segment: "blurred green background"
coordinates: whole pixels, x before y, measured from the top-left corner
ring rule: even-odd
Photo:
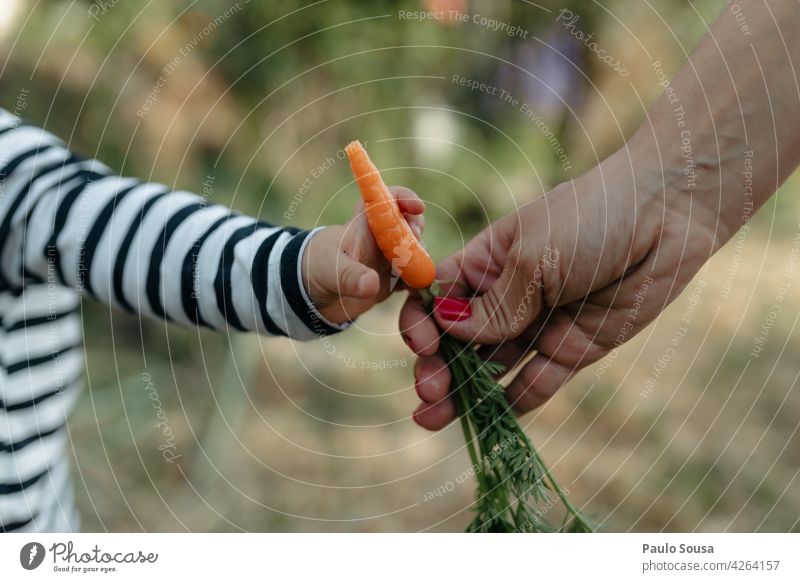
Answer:
[[[208,194],[212,200],[274,222],[309,227],[346,220],[358,195],[339,150],[351,139],[362,139],[389,182],[411,186],[428,202],[426,243],[434,257],[445,257],[486,224],[559,183],[582,173],[624,143],[661,90],[650,64],[658,59],[672,75],[725,4],[661,0],[653,4],[615,0],[553,4],[506,0],[447,0],[291,2],[4,0],[0,23],[0,104],[122,172]],[[472,484],[462,484],[428,502],[425,493],[450,487],[469,463],[457,425],[432,435],[409,419],[416,402],[410,353],[395,330],[401,295],[362,317],[348,333],[308,343],[180,329],[133,318],[90,301],[84,301],[88,384],[70,424],[77,493],[85,531],[461,531],[468,521]],[[775,297],[800,216],[794,176],[752,222],[748,235],[726,246],[697,277],[705,287],[691,286],[657,322],[620,350],[610,365],[585,370],[543,408],[522,420],[574,501],[609,530],[798,531],[800,446],[796,315],[800,310],[796,280],[760,358],[747,356]],[[625,67],[626,76],[601,61],[564,27],[562,8],[580,17],[573,24]],[[691,313],[690,329],[663,372],[658,363],[685,314]],[[457,11],[467,17],[420,21],[407,17],[422,10]],[[173,438],[167,443],[152,402],[156,393]],[[461,77],[489,85],[484,91],[459,84]],[[650,395],[641,391],[656,374],[658,379]],[[167,447],[178,457],[170,464],[162,456]],[[494,31],[488,19],[508,25]]]

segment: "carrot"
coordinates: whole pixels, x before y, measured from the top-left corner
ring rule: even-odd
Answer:
[[[370,231],[384,256],[401,279],[409,286],[416,289],[428,288],[435,280],[435,267],[431,258],[414,235],[400,210],[394,197],[382,179],[376,167],[359,141],[353,141],[345,147],[352,171],[360,190]]]

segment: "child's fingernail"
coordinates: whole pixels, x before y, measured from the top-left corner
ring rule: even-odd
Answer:
[[[434,309],[444,321],[462,321],[468,319],[472,314],[469,300],[461,298],[436,297],[434,300]]]

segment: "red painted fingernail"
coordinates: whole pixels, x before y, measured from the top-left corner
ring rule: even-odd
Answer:
[[[437,297],[434,300],[434,309],[444,321],[462,321],[468,319],[472,313],[470,303],[468,299],[459,298]]]

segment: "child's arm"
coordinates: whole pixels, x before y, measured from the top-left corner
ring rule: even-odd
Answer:
[[[304,339],[340,331],[348,321],[385,296],[389,271],[370,250],[371,237],[364,238],[357,214],[348,225],[309,231],[271,225],[240,214],[188,192],[172,191],[163,186],[116,176],[97,160],[87,160],[70,152],[63,142],[39,128],[20,124],[17,118],[0,109],[0,288],[20,289],[29,283],[69,286],[95,298],[133,312],[185,324],[224,329],[249,330]],[[423,203],[404,189],[399,196],[408,214],[420,214]],[[422,217],[413,217],[418,228]]]

